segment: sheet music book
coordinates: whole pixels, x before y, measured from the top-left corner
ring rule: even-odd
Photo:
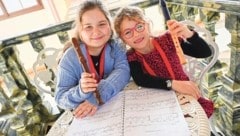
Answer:
[[[141,90],[129,90],[121,92],[115,96],[109,101],[105,104],[100,107],[94,116],[86,117],[82,119],[74,119],[72,123],[68,129],[67,135],[70,136],[189,136],[191,135],[186,121],[185,120],[181,109],[177,99],[176,94],[172,91],[163,91],[155,89],[142,88]]]

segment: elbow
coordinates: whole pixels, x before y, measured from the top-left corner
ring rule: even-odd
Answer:
[[[194,56],[197,58],[206,58],[212,56],[213,52],[210,48],[202,50],[194,53],[196,54]],[[200,49],[199,48],[199,50],[200,50]]]
[[[61,96],[60,98],[59,94],[56,94],[54,98],[55,98],[55,101],[58,106],[62,109],[66,110],[67,109],[62,103]]]
[[[144,81],[142,80],[134,80],[134,82],[135,82],[137,86],[143,86],[144,88],[143,84],[144,86]]]
[[[54,97],[56,104],[59,105],[60,101],[59,94],[57,92]]]
[[[210,50],[210,48],[208,49],[206,55],[207,53],[207,57],[208,57],[212,56],[213,52],[214,54],[215,52],[212,47]]]
[[[203,54],[206,55],[203,57],[209,57],[213,54],[212,51],[213,50],[208,49],[210,50],[205,50],[207,51]]]
[[[58,90],[54,97],[55,101],[59,108],[60,107],[62,109],[66,110],[70,110],[74,108],[70,105],[69,105],[67,100],[62,93],[59,93]]]
[[[204,57],[206,57],[204,58],[209,57],[215,52],[213,47],[211,46],[213,45],[209,45],[209,43],[207,47],[209,48],[206,48],[204,52]]]

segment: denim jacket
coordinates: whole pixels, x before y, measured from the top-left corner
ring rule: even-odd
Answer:
[[[74,109],[81,103],[85,100],[87,100],[91,103],[97,105],[97,101],[92,92],[88,93],[83,93],[80,86],[79,82],[81,78],[81,73],[84,71],[79,61],[76,53],[73,47],[70,47],[64,54],[62,57],[58,67],[57,78],[57,83],[55,96],[55,100],[60,108],[67,109],[69,110]],[[129,81],[130,77],[130,71],[127,59],[125,50],[119,42],[115,40],[112,40],[107,43],[105,51],[105,56],[104,73],[103,77],[98,84],[98,89],[101,96],[103,102],[107,102],[111,98],[121,91]],[[81,42],[80,46],[84,56],[87,60],[86,53],[86,46]]]

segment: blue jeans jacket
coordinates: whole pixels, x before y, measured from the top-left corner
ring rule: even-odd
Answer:
[[[58,106],[64,109],[69,109],[67,110],[75,109],[79,104],[85,100],[87,100],[91,103],[97,105],[97,101],[92,92],[90,93],[83,93],[80,86],[79,82],[81,78],[81,74],[83,71],[83,69],[79,62],[77,55],[73,47],[70,47],[64,54],[62,57],[58,67],[57,79],[57,83],[55,97],[55,101],[57,102]],[[111,40],[106,46],[105,54],[104,75],[103,79],[100,80],[98,87],[103,102],[106,102],[122,90],[129,81],[130,77],[130,71],[129,66],[126,55],[126,51],[118,41]],[[86,59],[86,47],[82,42],[80,47]]]

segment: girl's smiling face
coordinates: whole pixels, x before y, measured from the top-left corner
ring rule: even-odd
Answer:
[[[147,47],[149,43],[150,37],[149,32],[149,28],[148,23],[142,22],[144,21],[136,21],[128,18],[124,18],[120,25],[120,29],[121,33],[120,36],[126,44],[135,49],[136,50],[141,52],[142,50],[144,51]]]
[[[97,8],[84,12],[81,19],[82,20],[81,25],[81,27],[79,31],[81,39],[84,43],[88,45],[89,48],[103,47],[111,37],[111,28],[109,22],[104,14]]]

